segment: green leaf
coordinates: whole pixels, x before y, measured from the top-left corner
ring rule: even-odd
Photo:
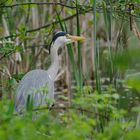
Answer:
[[[127,84],[129,86],[139,91],[140,91],[140,72],[133,74],[127,76],[125,80],[125,81]]]

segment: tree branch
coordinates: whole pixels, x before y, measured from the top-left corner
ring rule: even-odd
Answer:
[[[63,4],[64,3],[56,2],[27,2],[25,3],[18,3],[11,5],[4,5],[0,6],[0,7],[7,8],[12,8],[18,6],[32,5],[52,5],[56,6],[57,5],[62,6],[73,9],[77,7],[73,6],[71,6]]]
[[[28,33],[35,32],[42,29],[47,28],[53,24],[54,26],[54,24],[58,24],[60,22],[58,21],[54,21],[45,25],[34,29],[28,30],[25,32]],[[1,37],[0,40],[5,39],[16,37],[20,35],[18,32],[17,34],[9,35],[10,36]],[[75,17],[77,14],[73,14],[73,15],[65,18],[61,20],[62,22],[65,21],[69,20]],[[93,8],[89,9],[86,11],[84,12],[89,12],[93,10],[91,9]],[[79,12],[79,14],[82,14],[82,12]]]

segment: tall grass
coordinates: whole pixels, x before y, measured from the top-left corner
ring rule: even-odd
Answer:
[[[82,62],[81,53],[82,55],[81,50],[81,46],[79,40],[78,42],[78,83],[79,91],[82,92],[83,79],[82,76]],[[77,28],[77,35],[80,36],[80,24],[79,17],[78,4],[78,0],[76,0],[76,14]]]
[[[73,48],[72,50],[72,45],[70,44],[67,45],[68,51],[69,56],[71,64],[72,64],[72,68],[74,73],[74,76],[76,81],[77,89],[79,93],[82,93],[83,84],[82,71],[82,65],[81,50],[81,46],[79,41],[78,40],[77,48],[78,52],[77,50],[78,54],[78,61],[79,62],[75,62],[74,57]],[[76,0],[76,14],[77,30],[77,35],[80,36],[80,26],[79,17],[78,4],[78,0]],[[67,27],[64,21],[62,24],[61,19],[57,11],[57,17],[62,31],[66,31],[67,33]],[[76,63],[79,65],[77,67]]]
[[[94,67],[95,75],[96,87],[97,93],[101,93],[100,81],[99,70],[99,47],[97,43],[96,30],[96,21],[97,23],[96,18],[96,0],[93,0],[93,35],[94,39],[93,37],[94,43],[94,47],[93,45],[94,49],[94,55],[93,53],[94,57],[94,65],[95,63]],[[98,123],[99,121],[98,131],[104,132],[103,131],[103,118],[100,116],[99,115],[96,119]],[[98,115],[99,112],[98,107],[97,109],[96,107],[95,111]]]
[[[103,11],[105,26],[106,33],[108,45],[109,63],[110,63],[109,66],[108,71],[109,69],[110,84],[112,82],[113,78],[113,66],[112,55],[112,51],[111,47],[112,43],[112,15],[111,8],[110,9],[109,11],[107,8],[108,5],[111,7],[111,2],[108,0],[106,0],[106,1],[102,3]]]
[[[93,53],[94,57],[94,65],[95,63],[93,70],[94,68],[95,74],[96,88],[96,89],[100,94],[101,92],[100,83],[99,68],[99,46],[97,44],[96,29],[96,21],[97,23],[96,18],[96,0],[93,0],[93,35],[94,39],[93,37],[94,43],[94,47],[93,45],[94,49],[94,55]]]

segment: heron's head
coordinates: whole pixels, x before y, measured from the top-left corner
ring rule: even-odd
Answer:
[[[56,49],[57,50],[61,47],[63,47],[67,44],[77,41],[83,41],[86,39],[83,37],[77,36],[73,36],[65,32],[61,31],[57,32],[53,35],[53,38],[50,46],[49,47],[49,53],[50,55],[51,49]]]

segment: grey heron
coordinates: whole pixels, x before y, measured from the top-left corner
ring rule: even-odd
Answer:
[[[49,48],[49,52],[51,59],[51,66],[47,69],[49,70],[36,69],[28,72],[21,80],[18,86],[14,100],[15,110],[18,112],[22,112],[20,111],[26,110],[27,98],[30,96],[33,102],[33,107],[38,107],[43,106],[47,104],[49,100],[54,100],[54,82],[58,72],[59,68],[58,49],[65,46],[66,44],[71,43],[75,41],[82,41],[86,39],[84,37],[76,36],[69,35],[69,34],[65,32],[60,31],[56,33],[55,33],[52,40],[51,44]],[[48,93],[46,93],[46,90],[44,90],[47,85]]]

